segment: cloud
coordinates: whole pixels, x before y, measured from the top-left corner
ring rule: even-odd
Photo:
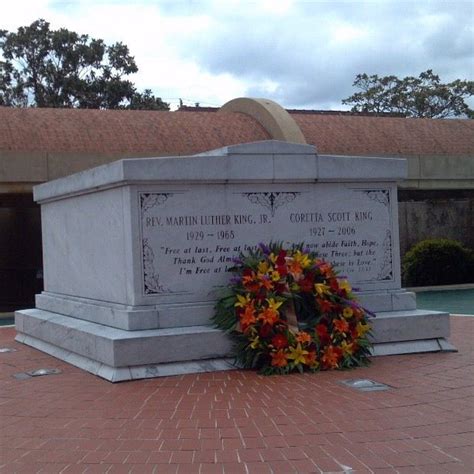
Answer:
[[[150,88],[158,95],[175,104],[180,97],[192,103],[219,105],[237,96],[256,96],[270,98],[287,107],[342,109],[341,100],[353,93],[352,82],[358,73],[405,76],[416,75],[427,69],[433,69],[443,80],[472,79],[473,49],[473,5],[471,1],[407,0],[338,1],[266,0],[162,0],[158,1],[106,0],[54,0],[27,0],[23,2],[9,2],[2,14],[2,27],[12,31],[41,17],[51,22],[53,28],[63,27],[98,38],[102,38],[108,43],[119,41],[127,44],[139,67],[139,73],[131,78],[139,88]]]
[[[363,71],[372,74],[416,75],[429,68],[443,74],[445,79],[468,76],[467,64],[472,64],[472,28],[468,20],[472,17],[472,6],[465,2],[449,2],[450,8],[440,8],[438,2],[299,2],[283,16],[267,11],[242,9],[232,12],[221,12],[214,22],[217,26],[206,31],[206,36],[194,38],[192,49],[181,50],[181,54],[197,62],[212,73],[227,73],[244,79],[249,85],[247,91],[249,95],[267,93],[287,106],[303,106],[307,104],[336,104],[353,92],[351,85],[355,76]]]

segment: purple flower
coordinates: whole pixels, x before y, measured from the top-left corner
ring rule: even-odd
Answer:
[[[364,307],[361,307],[367,315],[372,317],[375,318],[376,316],[377,315]]]
[[[271,252],[269,247],[263,243],[262,242],[258,244],[261,250],[265,255],[269,255]]]
[[[232,262],[237,265],[242,265],[243,263],[243,261],[238,257],[232,257]]]
[[[232,285],[236,285],[240,284],[241,280],[241,277],[237,276],[234,276],[230,278],[230,282]]]

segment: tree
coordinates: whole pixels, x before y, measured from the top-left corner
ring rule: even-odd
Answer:
[[[161,98],[155,97],[150,89],[145,89],[142,93],[134,92],[128,104],[124,108],[130,109],[141,110],[169,110],[169,104],[163,102]]]
[[[100,39],[95,39],[65,29],[51,30],[48,22],[40,19],[25,27],[20,27],[16,33],[0,29],[0,105],[23,107],[31,106],[42,107],[68,107],[91,108],[149,108],[168,111],[169,106],[160,99],[153,96],[150,90],[140,93],[126,77],[138,71],[134,58],[130,54],[127,46],[119,42],[108,46]]]
[[[353,105],[352,112],[398,113],[411,117],[444,118],[460,116],[474,117],[473,112],[464,99],[474,96],[474,81],[458,80],[445,84],[441,83],[439,76],[435,74],[430,70],[421,73],[418,78],[414,77],[407,77],[400,79],[395,76],[379,77],[375,75],[360,74],[356,76],[353,86],[362,90],[343,100],[342,104]]]

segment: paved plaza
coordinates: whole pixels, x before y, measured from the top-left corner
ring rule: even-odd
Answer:
[[[358,473],[474,473],[474,317],[451,316],[452,342],[460,351],[456,353],[436,353],[374,358],[370,367],[352,371],[265,377],[249,371],[234,371],[160,378],[113,384],[24,345],[14,342],[15,328],[0,328],[0,348],[15,348],[16,352],[0,352],[0,473],[7,473],[184,473]],[[362,392],[340,384],[342,380],[365,377],[391,386],[387,391]],[[55,368],[62,372],[55,375],[25,378],[17,375],[39,368]]]

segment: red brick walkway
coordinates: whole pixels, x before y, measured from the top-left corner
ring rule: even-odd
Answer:
[[[15,347],[17,352],[0,354],[0,472],[126,473],[305,473],[309,472],[404,473],[474,473],[474,403],[474,317],[452,317],[452,341],[460,349],[459,353],[429,354],[375,358],[371,367],[348,372],[336,372],[275,377],[265,377],[241,371],[191,375],[112,384],[14,341],[14,328],[0,329],[0,347]],[[338,381],[354,377],[368,378],[391,385],[391,391],[365,393],[341,386]],[[13,374],[41,367],[60,368],[62,374],[19,380]]]

